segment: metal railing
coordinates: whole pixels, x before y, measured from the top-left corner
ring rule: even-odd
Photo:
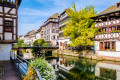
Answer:
[[[10,54],[10,59],[16,69],[17,73],[17,76],[18,74],[21,79],[22,80],[23,78],[24,76],[25,78],[28,68],[28,61],[23,58],[20,56],[12,52]],[[34,70],[36,74],[34,74],[35,79],[38,80],[42,80],[42,78],[38,70],[34,67]]]

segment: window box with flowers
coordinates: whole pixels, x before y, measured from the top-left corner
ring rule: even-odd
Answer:
[[[120,32],[120,30],[113,30],[115,31],[111,31],[111,33],[116,33]]]
[[[3,2],[3,4],[6,6],[10,6],[10,5],[9,1],[5,0]]]
[[[17,6],[13,3],[15,2],[11,2],[11,6],[10,4],[11,7],[15,7]]]
[[[4,31],[11,32],[12,32],[12,29],[7,29]]]
[[[0,0],[0,5],[4,4],[2,2],[2,0]]]
[[[98,33],[100,34],[108,33],[105,31],[101,31],[101,32]]]

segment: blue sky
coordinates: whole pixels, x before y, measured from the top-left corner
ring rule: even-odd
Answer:
[[[40,28],[40,27],[44,22],[48,18],[53,14],[56,13],[60,13],[65,9],[71,7],[71,5],[74,1],[76,5],[76,7],[79,11],[80,8],[83,8],[88,5],[94,5],[95,7],[95,9],[98,13],[102,11],[108,7],[115,4],[119,1],[120,1],[120,0],[22,0],[22,2],[18,10],[18,34],[21,35],[25,34],[29,31],[32,30],[36,30]]]

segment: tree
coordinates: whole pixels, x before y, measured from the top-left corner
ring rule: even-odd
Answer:
[[[19,38],[18,39],[18,43],[13,47],[25,47],[29,46],[25,43],[23,42],[25,41]]]
[[[96,24],[92,18],[91,20],[91,17],[95,17],[96,13],[98,13],[94,10],[94,6],[86,6],[85,8],[78,11],[75,6],[75,3],[74,2],[71,9],[70,7],[68,11],[67,12],[68,16],[70,17],[68,21],[67,19],[66,27],[63,29],[63,33],[65,37],[68,37],[69,36],[72,43],[69,45],[74,46],[89,46],[93,45],[93,41],[95,40],[93,40],[95,33],[96,35],[97,29],[94,28],[95,24]]]
[[[48,42],[47,44],[44,39],[37,39],[39,40],[35,40],[33,44],[33,47],[46,46],[48,46]],[[37,54],[40,54],[41,49],[35,48],[31,50],[33,51],[32,52],[35,57],[36,57]]]
[[[45,40],[43,39],[37,39],[39,40],[35,40],[33,44],[33,46],[42,46],[45,42]]]

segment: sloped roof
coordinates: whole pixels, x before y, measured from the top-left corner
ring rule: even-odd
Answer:
[[[35,33],[37,32],[34,30],[30,31],[24,36],[30,36]]]
[[[100,13],[99,12],[98,16],[101,15],[107,14],[113,12],[120,11],[120,7],[117,7],[117,5],[113,5],[109,7]]]
[[[69,9],[65,9],[61,14],[63,14],[65,12],[69,11]]]
[[[58,18],[60,15],[57,13],[56,13],[51,16],[49,17],[52,18]]]

